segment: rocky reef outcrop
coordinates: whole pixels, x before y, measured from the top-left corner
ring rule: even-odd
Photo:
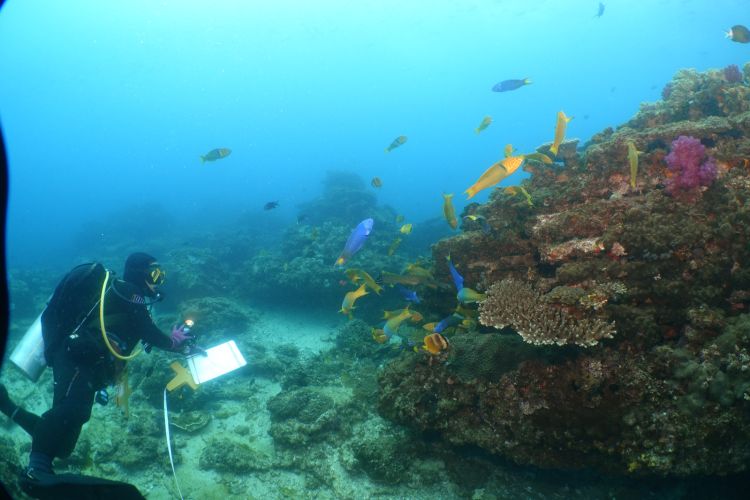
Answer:
[[[489,234],[470,226],[460,235],[439,241],[433,248],[436,276],[449,276],[445,257],[449,254],[468,284],[489,294],[480,308],[480,329],[448,337],[453,347],[442,359],[409,352],[387,366],[380,375],[380,414],[423,431],[437,432],[454,445],[474,445],[522,464],[564,469],[589,467],[613,473],[652,475],[730,474],[746,471],[750,460],[750,131],[749,65],[745,65],[743,78],[726,78],[723,71],[681,71],[667,87],[664,101],[645,105],[626,125],[597,134],[582,149],[568,141],[554,164],[527,161],[524,168],[532,175],[522,183],[530,198],[497,188],[485,205],[470,204],[465,212],[484,216],[492,229]],[[698,182],[673,176],[688,175],[688,165],[673,166],[675,161],[712,162],[712,174]],[[681,136],[699,140],[701,158],[672,155]],[[639,152],[637,169],[627,159],[630,144]]]

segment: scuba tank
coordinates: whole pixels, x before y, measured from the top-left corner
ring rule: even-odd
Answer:
[[[26,332],[19,343],[13,351],[10,357],[10,361],[14,364],[33,382],[37,381],[47,365],[44,354],[44,340],[42,334],[41,313]]]

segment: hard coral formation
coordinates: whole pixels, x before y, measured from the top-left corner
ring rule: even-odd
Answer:
[[[573,468],[589,467],[625,474],[650,475],[727,474],[747,471],[750,457],[748,316],[750,309],[750,130],[750,87],[743,82],[728,83],[721,71],[682,70],[675,76],[664,101],[643,105],[637,115],[623,126],[602,131],[562,165],[527,164],[531,177],[522,182],[534,201],[533,207],[498,189],[486,204],[469,206],[470,213],[484,216],[494,230],[490,235],[470,230],[433,245],[434,275],[449,284],[445,258],[449,253],[467,282],[490,295],[480,309],[484,325],[544,325],[534,333],[553,342],[568,343],[570,332],[551,328],[564,313],[567,322],[597,321],[605,337],[617,330],[612,339],[586,349],[522,345],[515,360],[509,359],[501,343],[517,337],[491,329],[454,335],[447,361],[435,363],[415,353],[405,353],[379,373],[381,415],[423,431],[437,432],[452,444],[477,446],[520,463],[546,467]],[[641,152],[635,188],[630,185],[626,144],[632,141]],[[452,296],[440,288],[421,307],[445,308]],[[694,140],[679,140],[669,160],[669,145],[682,135]],[[585,345],[592,331],[579,332]],[[700,165],[715,162],[716,170],[709,166],[701,174]]]
[[[528,343],[539,345],[552,344],[560,345],[573,344],[585,347],[595,346],[602,338],[611,338],[615,332],[614,324],[597,318],[577,318],[569,314],[562,308],[553,306],[545,302],[543,295],[525,283],[511,279],[505,279],[488,288],[486,300],[480,304],[480,323],[500,329],[510,326]]]

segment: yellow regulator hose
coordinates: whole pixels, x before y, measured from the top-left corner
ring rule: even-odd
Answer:
[[[104,301],[106,289],[110,274],[108,270],[106,272],[105,279],[102,286],[99,304],[99,312],[100,326],[103,339],[111,354],[116,358],[120,360],[127,361],[136,357],[142,351],[138,349],[129,356],[123,356],[114,350],[107,336],[104,321]]]

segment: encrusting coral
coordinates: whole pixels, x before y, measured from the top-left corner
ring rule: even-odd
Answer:
[[[526,342],[537,345],[554,344],[560,345],[573,344],[585,347],[595,346],[602,338],[611,338],[615,332],[614,323],[604,321],[598,318],[575,318],[563,309],[546,303],[541,293],[526,284],[514,279],[506,279],[492,285],[487,291],[486,298],[479,306],[481,324],[501,329],[511,325]]]

